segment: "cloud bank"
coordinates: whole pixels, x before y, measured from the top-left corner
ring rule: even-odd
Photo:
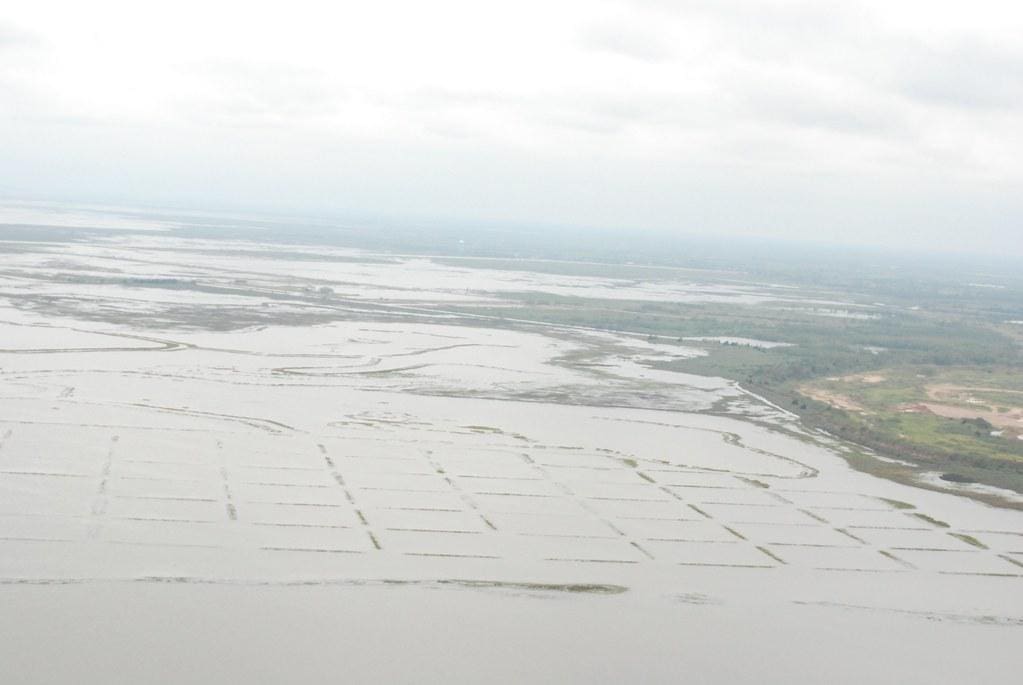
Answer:
[[[0,195],[377,216],[407,221],[583,226],[702,234],[757,235],[1023,253],[1023,43],[1023,12],[1014,4],[985,0],[969,3],[697,0],[546,2],[213,3],[181,2],[155,10],[146,3],[116,2],[40,2],[5,7],[0,18]]]

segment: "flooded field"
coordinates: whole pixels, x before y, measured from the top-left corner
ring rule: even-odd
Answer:
[[[453,302],[490,307],[508,290],[617,299],[775,302],[829,316],[874,315],[772,287],[628,280],[454,267],[435,261],[336,249],[288,249],[258,242],[200,241],[165,236],[153,235],[0,243],[0,594],[5,608],[0,649],[11,682],[61,682],[87,661],[111,683],[146,680],[146,662],[191,682],[334,682],[347,677],[441,682],[592,681],[699,682],[1012,682],[1023,628],[1023,513],[886,481],[852,470],[836,452],[842,446],[802,429],[795,417],[728,380],[656,369],[655,362],[704,355],[689,343],[536,321],[449,309]],[[754,347],[782,343],[734,338],[713,341]],[[185,664],[172,657],[183,648],[196,656]]]

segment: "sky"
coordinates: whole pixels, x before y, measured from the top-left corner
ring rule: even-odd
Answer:
[[[690,235],[746,236],[1023,255],[1023,3],[863,0],[671,0],[327,2],[57,2],[34,0],[0,7],[0,197],[329,215],[415,223],[650,230]]]

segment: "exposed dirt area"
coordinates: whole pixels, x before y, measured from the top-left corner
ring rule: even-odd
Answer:
[[[926,387],[926,391],[929,398],[940,401],[955,401],[976,402],[980,403],[984,401],[974,397],[972,393],[987,392],[1019,396],[1021,402],[1023,402],[1023,391],[981,386],[966,386],[950,384],[934,384]]]
[[[853,374],[842,376],[831,377],[827,379],[831,381],[852,382],[856,382],[870,384],[875,384],[883,382],[887,380],[887,377],[883,375],[875,373],[864,373],[862,374]]]
[[[926,387],[927,396],[933,402],[925,402],[913,406],[923,408],[936,415],[948,418],[959,419],[981,418],[998,428],[1009,429],[1015,432],[1023,430],[1023,407],[1015,406],[1006,407],[1002,404],[996,404],[982,398],[975,397],[974,392],[996,392],[1002,394],[1018,395],[1023,402],[1023,392],[989,387],[975,387],[946,384],[934,384]],[[998,411],[999,406],[1006,411]]]
[[[849,411],[864,413],[868,413],[867,409],[849,397],[845,395],[822,389],[808,386],[802,386],[797,389],[800,393],[814,400],[826,403],[837,408]]]
[[[926,408],[930,413],[947,418],[960,419],[969,419],[980,418],[985,420],[995,427],[1019,430],[1023,429],[1023,412],[1017,409],[1007,413],[1001,413],[980,408],[974,409],[952,405],[927,402],[913,406]]]

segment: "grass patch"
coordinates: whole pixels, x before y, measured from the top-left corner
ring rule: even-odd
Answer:
[[[915,512],[912,515],[920,519],[937,527],[944,528],[949,528],[950,526],[947,522],[934,518],[926,514]]]
[[[987,549],[989,548],[976,538],[970,535],[961,533],[951,532],[947,534],[975,547],[982,549]]]
[[[915,505],[903,501],[881,497],[877,497],[877,499],[892,506],[893,508],[903,510],[911,509],[915,509]]]

